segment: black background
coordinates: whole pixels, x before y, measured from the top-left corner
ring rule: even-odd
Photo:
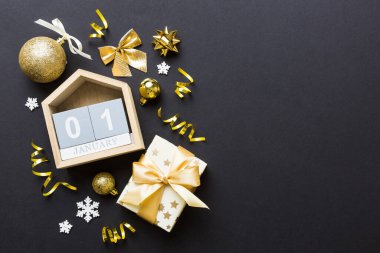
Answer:
[[[380,252],[380,213],[379,206],[380,180],[380,34],[379,1],[361,0],[308,0],[198,1],[102,1],[2,0],[0,10],[1,26],[0,31],[1,79],[0,92],[1,202],[0,215],[1,219],[0,246],[2,252],[284,252],[355,252]],[[78,68],[112,77],[111,66],[104,67],[97,53],[97,46],[114,45],[131,27],[137,31],[143,42],[140,49],[148,53],[148,74],[132,69],[133,77],[120,79],[130,84],[136,103],[139,99],[137,86],[147,76],[155,78],[161,83],[163,91],[159,101],[142,107],[136,105],[144,140],[147,147],[156,134],[187,148],[209,164],[196,194],[210,206],[210,211],[187,207],[171,233],[149,224],[131,212],[115,204],[116,198],[98,196],[91,189],[92,178],[99,171],[110,171],[115,177],[120,191],[131,175],[131,163],[137,160],[142,152],[122,156],[66,170],[55,171],[54,163],[49,163],[57,180],[66,180],[79,187],[78,193],[61,188],[50,198],[43,198],[38,190],[43,180],[32,175],[28,157],[32,150],[29,144],[31,139],[47,149],[47,154],[52,158],[50,146],[41,107],[31,113],[24,105],[27,97],[36,97],[41,101]],[[18,52],[25,41],[36,36],[59,37],[52,32],[32,22],[40,18],[49,21],[57,17],[61,19],[67,31],[82,41],[86,52],[93,56],[93,62],[71,54],[65,44],[68,61],[67,68],[60,80],[46,85],[33,83],[22,74],[18,66]],[[155,29],[163,29],[165,25],[178,30],[178,37],[182,39],[179,55],[164,58],[172,68],[167,76],[158,76],[156,66],[164,59],[152,49],[151,42]],[[191,144],[186,139],[171,131],[156,118],[156,109],[163,106],[163,117],[177,113],[197,126],[197,134],[207,136],[207,142]],[[114,226],[126,219],[137,228],[137,233],[118,245],[103,245],[101,241],[102,225]],[[183,80],[176,70],[180,66],[196,78],[192,96],[180,101],[173,92],[174,81]],[[100,202],[100,217],[88,223],[76,216],[76,203],[88,196]],[[86,38],[91,31],[88,23],[98,21],[95,11],[99,7],[111,24],[105,40]],[[74,226],[69,235],[59,233],[58,224],[67,218]]]

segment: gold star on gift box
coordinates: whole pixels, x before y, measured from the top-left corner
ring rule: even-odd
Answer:
[[[166,56],[169,51],[172,51],[178,53],[178,49],[175,45],[181,42],[180,40],[176,38],[176,34],[177,32],[176,30],[172,31],[169,32],[167,25],[164,30],[165,31],[159,30],[156,31],[157,35],[153,35],[154,41],[152,42],[154,46],[154,50],[161,50],[161,55]]]
[[[162,203],[160,204],[159,205],[158,211],[162,211],[163,213],[164,209],[164,205]]]
[[[170,161],[168,159],[164,161],[164,165],[167,166],[171,165],[170,164]]]
[[[155,148],[152,152],[152,156],[157,156],[158,154],[158,150],[156,149]]]
[[[164,219],[170,219],[171,215],[168,211],[167,212],[162,215],[164,215]]]
[[[171,204],[171,208],[177,209],[176,208],[179,203],[174,200],[174,201],[169,204]]]

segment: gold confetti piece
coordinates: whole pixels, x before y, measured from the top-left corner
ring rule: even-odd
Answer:
[[[191,92],[191,90],[187,87],[194,83],[194,81],[192,77],[185,71],[182,68],[178,68],[178,71],[190,81],[188,83],[184,82],[176,82],[176,87],[175,92],[180,99],[184,98],[183,92],[185,94],[190,94]]]
[[[180,129],[181,129],[179,132],[180,135],[184,135],[189,128],[191,128],[191,130],[188,136],[190,142],[202,142],[206,141],[206,138],[204,137],[193,137],[195,133],[195,128],[192,123],[189,123],[185,121],[180,122],[179,124],[175,125],[175,123],[178,119],[179,118],[179,114],[176,114],[170,118],[166,119],[167,120],[162,120],[163,123],[169,124],[172,130],[174,131]],[[161,114],[161,107],[160,107],[157,112],[157,114],[158,118],[162,119]]]
[[[126,235],[124,227],[128,228],[132,233],[135,233],[136,231],[130,224],[126,222],[123,222],[119,224],[120,234],[121,234],[120,236],[116,228],[112,228],[112,229],[106,226],[105,225],[102,229],[102,237],[103,243],[106,243],[108,239],[111,243],[115,243],[115,244],[120,240],[124,240],[126,237]]]
[[[94,22],[89,25],[94,29],[94,30],[96,33],[91,34],[90,33],[89,38],[101,38],[105,36],[105,35],[103,32],[103,30],[107,30],[108,28],[108,23],[107,21],[99,9],[96,9],[96,13],[102,22],[103,24],[103,26],[101,26],[97,24]]]
[[[30,158],[30,159],[32,163],[32,173],[37,176],[42,177],[46,177],[46,179],[41,188],[41,192],[44,197],[50,196],[50,195],[54,193],[57,188],[61,185],[64,186],[69,189],[72,190],[76,191],[77,187],[71,185],[65,182],[59,182],[55,183],[53,187],[47,192],[44,192],[44,191],[51,180],[52,180],[53,176],[53,172],[49,171],[50,172],[37,172],[34,168],[42,163],[47,162],[48,160],[45,156],[43,151],[44,149],[43,148],[38,146],[32,142],[31,145],[35,151],[31,153]]]

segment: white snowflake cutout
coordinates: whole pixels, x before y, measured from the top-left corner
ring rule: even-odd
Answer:
[[[71,229],[74,226],[72,225],[67,221],[69,220],[66,220],[60,223],[59,224],[60,229],[60,233],[64,233],[69,234]]]
[[[96,202],[92,200],[88,195],[84,201],[77,202],[77,205],[78,211],[76,216],[84,219],[87,223],[96,217],[99,217],[99,211],[97,210],[99,206],[99,202]]]
[[[158,70],[158,74],[163,74],[167,75],[170,68],[170,66],[165,63],[165,62],[164,60],[161,64],[157,65]]]
[[[27,101],[25,104],[26,107],[30,109],[30,111],[32,111],[36,108],[40,106],[39,105],[37,101],[37,98],[33,98],[29,97],[28,96]]]

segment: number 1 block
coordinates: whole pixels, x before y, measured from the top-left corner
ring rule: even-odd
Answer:
[[[58,113],[52,115],[59,145],[60,149],[62,149],[89,142],[95,141],[94,133],[92,127],[89,111],[87,107],[82,107],[80,108],[74,109]]]
[[[88,106],[89,111],[96,140],[123,134],[130,133],[127,121],[123,103],[121,99],[117,99],[108,101]]]

